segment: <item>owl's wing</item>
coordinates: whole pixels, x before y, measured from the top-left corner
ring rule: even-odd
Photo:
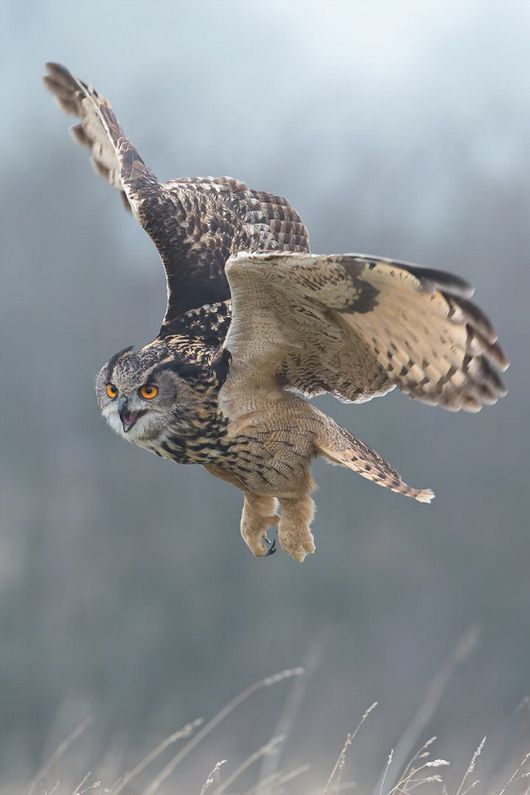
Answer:
[[[230,296],[224,269],[227,258],[241,250],[252,251],[269,250],[308,251],[308,233],[297,212],[281,197],[249,189],[245,184],[228,177],[184,178],[161,183],[146,165],[119,125],[108,101],[90,86],[72,76],[68,70],[58,64],[47,64],[48,73],[43,80],[64,112],[80,119],[72,129],[75,140],[91,150],[91,160],[96,170],[115,188],[119,190],[126,204],[155,243],[163,261],[168,284],[168,302],[161,333],[169,334],[179,330],[179,317],[188,310],[225,300]]]
[[[479,411],[483,404],[493,404],[506,393],[498,372],[509,366],[490,323],[482,311],[468,300],[473,289],[456,276],[404,263],[362,255],[264,254],[242,254],[229,260],[226,269],[232,295],[233,320],[224,346],[233,357],[223,395],[234,409],[248,405],[250,393],[278,388],[296,389],[310,395],[327,392],[356,403],[385,393],[395,386],[413,398],[454,411]]]

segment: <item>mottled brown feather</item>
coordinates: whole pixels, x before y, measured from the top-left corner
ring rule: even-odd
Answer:
[[[495,403],[506,391],[496,368],[505,369],[509,365],[489,321],[481,310],[461,295],[473,292],[460,278],[407,264],[360,255],[272,254],[241,254],[228,262],[227,271],[233,298],[233,321],[225,344],[234,359],[232,383],[237,394],[277,384],[312,395],[325,390],[355,403],[389,391],[394,385],[413,398],[451,410],[479,411],[482,405]]]
[[[50,63],[44,81],[65,113],[78,116],[80,120],[72,129],[74,140],[91,150],[91,160],[96,171],[121,193],[123,199],[156,245],[162,258],[168,283],[168,302],[161,335],[180,332],[180,316],[189,309],[227,300],[230,294],[224,268],[227,258],[241,251],[286,250],[296,252],[308,251],[308,233],[298,214],[285,199],[265,192],[252,190],[244,183],[229,177],[180,178],[161,183],[146,165],[121,128],[108,101],[90,86],[72,76],[63,66]]]

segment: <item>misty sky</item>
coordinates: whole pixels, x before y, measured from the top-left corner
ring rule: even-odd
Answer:
[[[490,768],[530,737],[528,714],[514,709],[530,689],[528,471],[530,176],[530,6],[527,2],[445,1],[301,2],[65,2],[2,2],[0,15],[2,189],[0,219],[2,280],[0,329],[6,388],[0,391],[2,426],[0,565],[0,764],[1,777],[32,769],[88,711],[97,719],[85,763],[96,769],[110,746],[132,761],[185,721],[210,713],[251,680],[300,662],[314,645],[322,650],[288,754],[296,762],[333,759],[353,721],[375,699],[381,700],[381,718],[367,734],[358,777],[371,785],[444,661],[469,625],[482,625],[482,644],[454,679],[426,732],[440,734],[441,752],[467,759],[486,732],[494,737]],[[433,507],[417,506],[336,468],[317,464],[317,554],[301,568],[281,554],[267,562],[252,560],[239,537],[240,496],[197,468],[172,466],[119,441],[105,426],[94,407],[94,374],[115,350],[147,341],[158,329],[166,295],[156,250],[66,134],[69,123],[53,105],[39,80],[47,59],[62,63],[109,97],[127,133],[159,178],[224,173],[290,198],[310,228],[313,251],[366,251],[455,271],[477,286],[476,300],[490,314],[513,364],[507,375],[510,397],[476,417],[446,414],[395,394],[357,408],[323,400],[325,410],[387,457],[411,484],[436,489]],[[205,750],[204,767],[222,757],[241,758],[270,737],[286,694],[267,697]],[[182,779],[197,785],[192,763]]]

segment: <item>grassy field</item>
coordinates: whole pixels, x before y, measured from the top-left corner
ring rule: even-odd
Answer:
[[[1,795],[84,795],[90,794],[135,795],[326,795],[347,792],[372,793],[376,795],[403,795],[429,793],[436,795],[467,795],[470,791],[500,795],[528,795],[530,791],[530,751],[518,756],[514,747],[495,771],[487,763],[487,737],[483,738],[469,756],[469,763],[461,769],[454,769],[449,760],[436,756],[436,736],[423,741],[419,739],[431,719],[453,670],[469,651],[469,637],[458,648],[433,682],[410,726],[406,728],[396,745],[382,761],[380,771],[367,771],[363,765],[362,742],[363,729],[378,710],[377,701],[369,706],[346,737],[341,750],[323,749],[322,758],[330,758],[327,770],[320,758],[315,766],[308,758],[307,763],[294,765],[289,763],[289,738],[292,732],[303,731],[296,723],[297,706],[306,686],[304,668],[288,669],[255,682],[240,693],[208,720],[197,719],[175,731],[130,769],[120,772],[120,760],[110,753],[99,770],[83,769],[83,745],[94,728],[94,722],[88,718],[73,730],[56,749],[31,781],[10,782],[0,789]],[[274,734],[246,758],[207,760],[201,745],[211,733],[224,730],[238,708],[261,691],[286,686],[290,688]],[[179,780],[180,767],[189,756],[192,761],[194,782]],[[482,778],[481,762],[487,771],[487,778]],[[328,720],[331,716],[322,715],[322,720]]]

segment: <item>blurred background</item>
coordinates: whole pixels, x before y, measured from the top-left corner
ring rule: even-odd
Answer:
[[[530,608],[529,435],[530,83],[530,7],[526,1],[428,0],[213,2],[19,2],[4,0],[1,9],[1,330],[3,362],[0,563],[0,779],[7,783],[36,771],[60,740],[88,714],[95,719],[82,742],[83,770],[102,770],[111,752],[121,771],[185,721],[209,716],[252,680],[305,661],[311,669],[284,754],[292,766],[310,761],[321,770],[330,769],[347,733],[374,700],[380,704],[352,752],[350,777],[371,786],[468,627],[481,627],[480,641],[449,681],[435,713],[418,734],[418,743],[437,733],[439,755],[452,758],[459,773],[485,733],[491,746],[482,763],[486,778],[500,770],[508,753],[530,744]],[[99,418],[93,390],[95,373],[114,351],[152,339],[159,327],[165,302],[164,279],[155,248],[67,135],[68,122],[39,82],[45,60],[59,61],[107,95],[126,131],[159,178],[227,174],[288,197],[307,223],[315,252],[359,251],[405,259],[456,272],[477,286],[477,302],[490,314],[511,361],[508,398],[477,416],[451,415],[395,394],[359,407],[319,401],[329,413],[389,459],[412,485],[435,488],[437,499],[430,508],[399,497],[345,471],[317,463],[317,554],[300,567],[282,553],[265,560],[253,560],[239,536],[240,495],[198,467],[178,467],[121,442]],[[288,683],[258,695],[181,768],[170,792],[194,792],[218,759],[241,760],[271,736],[289,692]]]

